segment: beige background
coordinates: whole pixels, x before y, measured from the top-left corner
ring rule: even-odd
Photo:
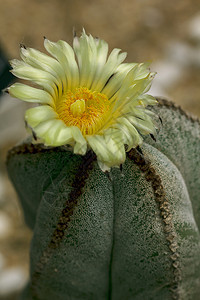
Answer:
[[[163,96],[176,102],[192,113],[200,116],[200,0],[194,0],[109,0],[89,0],[85,1],[71,0],[0,0],[0,43],[9,58],[19,58],[19,44],[22,43],[26,45],[43,51],[43,35],[54,41],[63,39],[71,43],[73,27],[78,34],[85,28],[87,32],[104,39],[109,43],[110,49],[117,47],[128,52],[127,62],[135,62],[152,61],[152,70],[158,72],[151,91],[154,96]],[[23,114],[28,105],[16,100],[11,99],[5,95],[0,101],[0,145],[1,149],[0,156],[1,160],[0,181],[0,299],[14,299],[17,294],[26,281],[28,272],[28,251],[31,234],[24,224],[22,214],[14,191],[6,176],[4,163],[7,150],[25,136],[23,120]]]
[[[200,1],[198,0],[123,0],[89,0],[84,1],[76,0],[67,1],[65,0],[9,0],[7,1],[1,0],[0,19],[0,40],[8,54],[10,58],[18,57],[19,53],[19,43],[23,43],[28,46],[43,50],[43,35],[52,40],[64,39],[71,43],[73,26],[79,34],[83,26],[87,32],[104,39],[109,42],[111,48],[116,47],[121,48],[128,53],[127,61],[135,61],[139,62],[143,61],[150,60],[154,63],[152,67],[159,72],[157,76],[167,73],[166,82],[169,78],[170,83],[164,84],[164,91],[158,91],[158,95],[162,94],[181,104],[182,106],[196,114],[200,114],[200,28]],[[169,62],[164,66],[158,63]],[[177,71],[172,67],[177,65]],[[172,83],[171,75],[174,79]],[[179,72],[182,74],[174,74]]]

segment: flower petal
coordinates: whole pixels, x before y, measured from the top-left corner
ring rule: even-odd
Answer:
[[[95,41],[97,49],[97,53],[96,62],[95,61],[96,66],[95,77],[98,77],[101,73],[104,66],[106,62],[108,53],[108,44],[103,40],[96,38]]]
[[[94,80],[92,84],[91,89],[101,92],[103,88],[108,80],[115,72],[118,66],[125,60],[127,53],[120,53],[121,50],[116,48],[112,50],[112,51],[108,58],[108,59],[103,68],[101,73],[96,74],[94,78]]]
[[[88,136],[86,137],[88,142],[90,146],[97,156],[98,163],[99,161],[101,167],[102,165],[105,169],[105,164],[109,170],[110,167],[120,166],[118,165],[122,164],[125,160],[126,156],[124,147],[122,143],[114,140],[111,135],[107,141],[106,141],[104,136],[96,135],[92,136]]]
[[[150,70],[148,68],[150,64],[149,62],[145,62],[147,63],[142,63],[138,64],[138,66],[134,71],[134,75],[133,73],[134,80],[139,80],[147,78],[148,74],[149,76]]]
[[[90,88],[94,74],[95,68],[94,69],[97,52],[93,38],[90,42],[88,37],[84,32],[79,39],[77,42],[78,37],[75,37],[74,42],[74,50],[76,54],[78,61],[80,73],[80,86],[84,86]]]
[[[14,83],[16,84],[11,85],[8,89],[11,96],[18,98],[25,101],[30,102],[45,104],[50,104],[48,105],[54,106],[54,102],[52,97],[48,92],[44,91],[43,90],[28,86],[24,84],[18,83]]]
[[[141,134],[145,135],[151,133],[151,134],[155,134],[155,126],[150,118],[145,120],[140,119],[133,116],[129,116],[127,119],[139,130]]]
[[[144,95],[141,95],[137,98],[140,100],[140,104],[142,104],[142,106],[146,107],[148,105],[154,105],[158,103],[158,102],[153,96],[146,94],[142,94]]]
[[[9,61],[11,66],[12,66],[13,69],[16,67],[24,65],[24,66],[28,65],[26,63],[20,60],[16,59],[13,59]]]
[[[75,59],[74,52],[70,45],[67,43],[61,40],[56,43],[52,42],[45,38],[44,43],[44,45],[46,49],[52,56],[56,58],[63,67],[64,71],[65,71],[65,75],[67,79],[67,89],[71,89],[73,91],[78,85],[79,87],[79,72],[77,64]]]
[[[47,105],[41,105],[43,106],[39,106],[32,108],[28,109],[25,114],[25,119],[32,128],[36,127],[38,125],[42,122],[47,121],[45,120],[57,119],[58,117],[58,116],[54,109]]]
[[[136,65],[135,67],[131,69],[125,78],[117,96],[119,98],[124,97],[122,98],[129,97],[134,98],[136,94],[137,95],[142,94],[147,86],[151,83],[152,79],[150,76],[150,71],[146,71],[146,73],[142,72],[144,73],[140,74],[140,69],[141,71],[140,65]],[[146,75],[146,77],[141,78],[139,77],[143,76]]]
[[[142,138],[139,133],[136,129],[133,124],[132,124],[125,118],[120,118],[115,126],[115,128],[118,128],[118,130],[121,134],[121,140],[124,142],[122,143],[128,145],[128,147],[127,151],[128,151],[132,148],[134,148],[142,144]]]
[[[56,78],[49,73],[45,71],[41,70],[39,70],[33,67],[28,65],[23,62],[20,62],[22,63],[15,67],[11,71],[12,73],[19,78],[27,80],[30,80],[35,83],[42,87],[47,91],[55,98],[57,95],[57,88],[55,84],[54,85],[55,79]]]
[[[111,102],[113,102],[114,103],[113,110],[119,110],[123,109],[123,113],[129,110],[129,105],[138,105],[139,103],[139,99],[138,97],[149,90],[151,86],[151,84],[154,74],[150,73],[148,74],[147,78],[138,80],[133,80],[133,76],[135,71],[134,67],[127,75],[124,80],[122,85],[118,92],[111,98]]]
[[[133,108],[130,105],[130,109],[132,108],[132,111],[131,111],[133,116],[146,121],[151,122],[152,122],[152,120],[151,116],[155,116],[155,113],[149,110],[145,109],[144,108],[140,106],[136,107],[133,107]]]
[[[132,63],[133,64],[125,64],[126,63],[119,65],[119,66],[116,70],[116,72],[111,78],[108,83],[107,83],[102,91],[102,93],[106,94],[107,97],[110,98],[121,88],[122,84],[123,81],[127,74],[136,64]]]
[[[34,67],[42,70],[48,72],[55,77],[55,80],[57,84],[60,89],[60,94],[63,90],[66,91],[66,80],[65,73],[62,66],[61,65],[57,60],[39,51],[32,48],[27,48],[21,47],[21,56],[25,63],[26,63]]]
[[[71,132],[74,139],[75,140],[74,151],[75,154],[85,155],[85,154],[87,150],[87,143],[80,130],[78,127],[72,126],[71,128]]]
[[[67,144],[71,144],[73,140],[71,132],[71,128],[66,126],[63,121],[55,119],[51,119],[53,120],[48,120],[41,123],[37,126],[34,129],[35,132],[37,136],[38,137],[42,139],[45,145],[50,146],[58,146]]]
[[[80,71],[80,85],[83,86],[87,87],[90,89],[95,77],[96,75],[97,77],[99,73],[103,67],[106,61],[108,50],[108,44],[103,41],[99,42],[99,39],[94,39],[91,35],[87,36],[84,30],[80,38],[76,37],[74,39],[74,44],[73,42],[74,50],[75,52],[78,60]]]

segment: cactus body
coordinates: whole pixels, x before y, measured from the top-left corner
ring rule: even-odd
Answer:
[[[30,282],[23,295],[23,299],[60,300],[70,299],[74,300],[105,299],[119,300],[123,299],[138,300],[177,299],[198,300],[200,289],[200,237],[199,232],[200,220],[199,216],[200,208],[199,196],[200,192],[200,122],[188,118],[183,112],[166,102],[160,100],[160,106],[153,109],[161,116],[163,124],[156,142],[147,137],[141,149],[132,149],[128,154],[122,169],[112,169],[109,175],[102,172],[99,168],[92,152],[88,152],[85,156],[74,155],[71,151],[60,148],[47,149],[39,145],[33,145],[28,142],[13,149],[8,158],[8,171],[21,200],[26,222],[34,231],[31,249],[31,271]]]

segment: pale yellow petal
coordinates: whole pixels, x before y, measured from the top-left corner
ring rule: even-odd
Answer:
[[[132,148],[134,148],[138,146],[139,145],[141,145],[143,140],[136,128],[134,126],[127,118],[123,117],[121,118],[120,118],[115,126],[120,132],[122,136],[123,143],[128,145],[128,147],[127,151],[128,151]]]
[[[86,136],[88,143],[97,156],[97,160],[103,164],[105,167],[105,164],[108,168],[110,167],[114,167],[118,166],[124,162],[126,157],[125,150],[123,145],[122,142],[116,141],[110,135],[110,138],[106,141],[104,136],[96,135],[92,136]]]
[[[141,104],[145,107],[148,105],[154,105],[158,104],[158,102],[153,96],[146,94],[142,94],[144,95],[140,95],[138,98],[141,102]]]
[[[31,48],[27,48],[21,47],[21,56],[24,61],[28,64],[36,68],[40,69],[49,73],[55,77],[55,81],[57,85],[60,90],[60,94],[62,91],[66,91],[66,80],[65,73],[61,64],[55,59],[35,49]]]
[[[50,104],[48,105],[54,106],[54,101],[51,95],[47,92],[43,90],[28,86],[28,85],[23,84],[19,83],[15,83],[8,88],[9,94],[13,97],[19,98],[20,99],[24,101],[36,103],[45,104]]]
[[[75,58],[73,50],[67,43],[63,41],[59,41],[56,43],[52,42],[47,39],[44,40],[44,45],[47,51],[58,60],[61,65],[62,65],[65,72],[65,75],[67,79],[67,88],[73,90],[79,85],[79,72],[77,64]]]
[[[28,109],[25,114],[25,119],[32,128],[36,127],[38,125],[42,122],[46,121],[47,120],[58,119],[58,116],[54,109],[47,105],[43,105]]]
[[[68,144],[72,142],[73,140],[71,133],[71,128],[66,126],[63,121],[55,119],[51,119],[53,120],[48,120],[41,123],[37,126],[34,129],[35,132],[37,136],[38,137],[43,140],[44,144],[48,146],[58,146]]]
[[[123,81],[127,74],[136,64],[125,64],[126,63],[119,65],[119,66],[116,70],[116,71],[110,79],[104,88],[103,87],[102,93],[103,93],[109,98],[111,98],[121,87],[123,83]]]
[[[94,81],[99,75],[106,61],[108,49],[108,44],[103,41],[99,42],[99,39],[94,39],[91,35],[87,36],[84,31],[80,38],[76,37],[74,38],[74,42],[73,44],[74,48],[78,61],[80,72],[80,85],[83,86],[90,88]]]
[[[49,73],[45,71],[41,70],[39,70],[26,64],[22,63],[23,64],[19,65],[12,70],[11,71],[13,74],[19,78],[32,81],[33,82],[44,88],[47,91],[54,97],[56,97],[57,93],[57,88],[55,84],[54,85],[55,79],[55,77]]]
[[[151,134],[155,134],[155,126],[152,121],[151,119],[147,120],[143,120],[139,118],[137,118],[133,116],[129,116],[128,119],[131,123],[132,124],[140,131],[140,133],[145,135],[151,133]]]
[[[77,154],[84,155],[86,153],[87,147],[87,143],[80,130],[78,127],[72,126],[71,128],[71,132],[74,140],[75,142],[74,149],[74,153]]]
[[[112,50],[112,51],[108,58],[108,59],[103,68],[101,73],[96,74],[93,82],[91,88],[94,90],[101,92],[103,88],[108,80],[115,72],[117,68],[125,59],[127,54],[125,53],[120,53],[121,50],[116,48]]]

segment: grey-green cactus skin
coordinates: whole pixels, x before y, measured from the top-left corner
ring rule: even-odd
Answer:
[[[26,222],[34,231],[31,247],[31,268],[30,283],[23,295],[22,299],[61,300],[99,300],[130,300],[165,300],[171,299],[198,300],[200,296],[200,231],[200,123],[188,117],[185,113],[168,102],[160,100],[160,104],[153,109],[162,119],[163,124],[160,128],[156,142],[147,137],[141,149],[134,149],[129,152],[122,169],[113,169],[108,176],[100,170],[93,154],[89,151],[86,156],[73,155],[71,151],[63,148],[46,149],[40,145],[33,145],[29,142],[14,148],[9,154],[7,163],[9,175],[18,193],[24,212]]]

